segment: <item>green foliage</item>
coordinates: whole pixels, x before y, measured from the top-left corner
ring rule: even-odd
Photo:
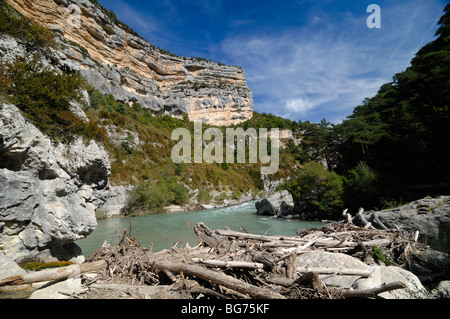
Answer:
[[[241,127],[245,130],[248,128],[257,128],[255,129],[264,128],[269,129],[273,128],[286,129],[296,130],[300,128],[300,124],[294,121],[277,116],[271,114],[254,112],[252,118],[242,123],[235,125],[235,127]]]
[[[316,218],[333,218],[339,215],[342,209],[343,202],[342,199],[344,189],[342,177],[335,173],[327,170],[320,164],[316,162],[310,162],[305,164],[303,169],[298,170],[294,176],[286,183],[285,187],[292,195],[295,202],[299,203],[303,211],[310,212],[316,212]]]
[[[175,205],[183,205],[187,203],[189,199],[189,193],[188,189],[171,176],[170,178],[164,179],[158,182],[153,181],[151,182],[144,182],[135,187],[130,197],[130,207],[134,215],[153,213],[159,213],[164,211],[164,207],[174,204]]]
[[[350,170],[344,179],[345,183],[345,204],[348,209],[357,209],[360,207],[373,207],[379,204],[378,197],[379,188],[378,185],[378,178],[376,172],[371,169],[365,162],[360,162],[354,169]]]
[[[32,123],[45,133],[59,141],[68,142],[76,135],[83,136],[88,140],[93,139],[104,143],[108,141],[106,133],[96,122],[85,122],[74,114],[71,110],[71,101],[83,103],[80,91],[88,86],[86,82],[78,72],[63,72],[44,67],[40,60],[40,56],[36,55],[31,59],[18,58],[14,63],[5,63],[0,66],[0,91],[11,103],[15,104]]]
[[[381,262],[385,264],[387,266],[391,266],[393,265],[391,261],[385,256],[382,249],[377,246],[373,246],[372,249],[372,253],[371,255],[373,259],[377,262]]]
[[[75,263],[68,261],[53,261],[55,262],[44,263],[36,262],[32,262],[21,264],[20,265],[21,268],[28,271],[37,271],[45,269],[54,268],[66,267],[71,265]]]
[[[22,40],[26,43],[28,48],[34,48],[55,47],[56,45],[53,35],[50,31],[34,23],[30,20],[19,13],[4,1],[0,1],[0,33],[4,33]]]
[[[198,191],[197,199],[200,205],[201,204],[206,204],[210,203],[213,197],[212,196],[206,189],[202,188]]]
[[[320,161],[324,160],[326,163],[328,168],[333,169],[339,165],[338,146],[337,136],[335,133],[335,126],[323,119],[319,124],[312,124],[308,122],[303,123],[301,127],[302,127],[303,134],[302,147],[297,158],[302,162],[313,161]]]

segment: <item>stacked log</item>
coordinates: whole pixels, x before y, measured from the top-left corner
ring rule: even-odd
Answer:
[[[415,249],[419,249],[418,244],[409,236],[398,231],[380,230],[369,227],[360,227],[346,223],[338,223],[320,228],[300,231],[297,236],[268,236],[225,230],[212,230],[202,223],[195,225],[194,230],[200,241],[199,246],[180,248],[175,245],[172,249],[154,253],[151,248],[146,248],[125,232],[118,246],[111,246],[106,243],[90,257],[86,263],[80,266],[76,265],[8,278],[1,280],[0,285],[13,285],[41,281],[60,280],[82,274],[86,290],[76,298],[124,298],[189,299],[194,298],[233,299],[287,299],[296,298],[319,299],[354,298],[374,298],[383,292],[404,288],[405,284],[401,282],[386,283],[382,286],[360,291],[342,288],[328,287],[322,279],[332,276],[353,276],[357,278],[370,278],[371,272],[367,270],[337,267],[307,267],[297,264],[297,256],[316,250],[349,254],[365,262],[372,261],[370,252],[373,246],[382,247],[387,256],[394,251],[396,256],[394,262],[407,262],[409,254]],[[403,250],[404,254],[397,254]]]

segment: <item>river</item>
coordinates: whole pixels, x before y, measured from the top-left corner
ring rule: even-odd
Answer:
[[[231,207],[207,210],[153,215],[142,217],[108,219],[98,221],[98,226],[95,231],[86,238],[76,242],[81,248],[86,257],[101,247],[105,240],[112,245],[117,244],[125,228],[139,242],[146,248],[153,244],[153,252],[171,248],[178,241],[178,247],[183,247],[188,243],[192,246],[198,245],[199,241],[193,230],[195,223],[203,222],[212,229],[231,229],[239,232],[242,226],[250,233],[272,235],[295,236],[298,229],[322,227],[325,223],[296,220],[275,219],[265,216],[256,215],[255,202],[249,202],[241,205]]]

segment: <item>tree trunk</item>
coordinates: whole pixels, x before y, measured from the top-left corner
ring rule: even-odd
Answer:
[[[30,284],[38,282],[53,281],[57,281],[69,278],[69,277],[78,275],[103,269],[107,267],[106,261],[100,261],[90,263],[86,263],[79,265],[70,265],[72,266],[44,270],[23,275],[18,275],[1,279],[0,280],[0,286],[11,285],[17,285]]]
[[[402,282],[393,282],[395,283],[386,284],[380,287],[364,290],[346,290],[342,292],[342,296],[345,298],[376,298],[378,294],[389,291],[406,288],[405,287],[407,286]]]
[[[241,281],[233,277],[207,269],[203,267],[193,265],[189,265],[181,263],[173,263],[165,261],[156,261],[156,268],[173,272],[194,276],[200,279],[214,283],[231,289],[256,299],[287,299],[282,295],[269,289],[255,286]]]

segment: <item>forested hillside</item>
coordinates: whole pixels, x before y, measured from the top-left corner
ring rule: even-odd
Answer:
[[[309,213],[312,218],[338,218],[343,208],[385,208],[425,196],[450,193],[450,173],[447,166],[450,161],[450,13],[448,4],[440,21],[435,40],[421,49],[406,70],[394,76],[392,82],[383,85],[376,96],[366,99],[342,124],[334,125],[324,120],[320,123],[298,122],[285,119],[269,114],[254,113],[253,118],[233,127],[252,128],[275,128],[292,130],[294,138],[283,142],[284,146],[280,152],[280,171],[270,178],[275,181],[288,179],[287,183],[279,188],[290,190],[300,212]],[[167,116],[156,117],[137,103],[123,103],[116,101],[112,95],[103,95],[86,83],[78,71],[59,69],[41,63],[49,53],[48,47],[57,48],[65,43],[47,30],[34,24],[2,2],[0,6],[0,32],[27,43],[27,54],[36,58],[18,58],[15,62],[3,61],[0,65],[0,101],[15,104],[31,122],[57,142],[70,143],[72,135],[80,135],[88,140],[93,139],[104,145],[111,157],[111,184],[133,186],[132,207],[138,211],[160,210],[166,205],[187,203],[194,190],[199,203],[209,203],[213,192],[223,192],[216,200],[237,199],[249,192],[255,195],[264,189],[259,164],[174,164],[170,157],[172,148],[177,142],[170,140],[174,128],[185,127],[193,134],[194,124],[185,116],[183,120]],[[79,102],[88,121],[73,115],[71,101]],[[84,103],[80,92],[88,93],[90,102]]]
[[[375,207],[379,208],[413,200],[423,196],[450,193],[450,171],[448,167],[450,160],[450,41],[450,6],[448,4],[440,21],[435,40],[423,47],[412,60],[409,68],[393,77],[393,81],[382,86],[376,96],[366,99],[362,105],[356,107],[353,113],[342,124],[333,125],[324,120],[320,124],[302,123],[304,138],[298,157],[301,161],[320,160],[324,161],[330,169],[344,177],[344,207],[356,208],[362,206],[367,209]]]

